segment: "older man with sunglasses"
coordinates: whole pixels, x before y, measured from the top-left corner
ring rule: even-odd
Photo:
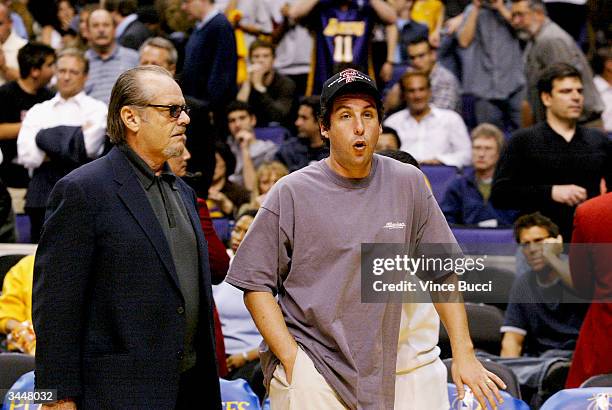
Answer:
[[[213,338],[212,299],[209,259],[196,208],[196,196],[189,187],[172,173],[167,161],[182,154],[185,148],[185,132],[190,120],[181,90],[168,71],[155,65],[130,69],[121,75],[114,86],[108,112],[108,133],[115,146],[107,155],[74,171],[57,183],[49,199],[47,217],[35,261],[33,301],[33,319],[37,337],[36,388],[56,390],[58,402],[42,408],[67,409],[119,408],[148,409],[183,409],[199,403],[209,408],[220,408],[220,396]]]

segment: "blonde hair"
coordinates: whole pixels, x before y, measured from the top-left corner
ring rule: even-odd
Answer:
[[[281,178],[289,174],[289,172],[285,165],[277,161],[273,161],[269,162],[266,162],[259,166],[256,171],[256,175],[254,187],[251,193],[251,201],[250,205],[258,208],[256,203],[256,199],[261,195],[260,188],[260,182],[264,177],[268,177],[272,175],[276,175],[278,177],[277,182]]]

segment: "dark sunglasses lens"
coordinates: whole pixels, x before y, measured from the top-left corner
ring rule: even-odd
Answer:
[[[173,105],[169,106],[169,113],[171,117],[176,118],[180,117],[182,107],[178,105]]]

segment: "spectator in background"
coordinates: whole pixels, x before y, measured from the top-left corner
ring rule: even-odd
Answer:
[[[44,26],[40,35],[40,41],[51,46],[56,50],[59,50],[66,47],[72,47],[76,45],[77,39],[77,33],[74,26],[75,24],[76,8],[72,1],[73,0],[61,0],[56,2],[56,18],[52,24]]]
[[[321,134],[319,124],[320,105],[319,96],[304,97],[300,100],[297,118],[294,125],[297,129],[297,137],[293,137],[286,141],[279,147],[275,158],[286,166],[290,172],[300,169],[308,165],[312,162],[318,161],[329,156],[329,148]]]
[[[600,180],[605,177],[608,187],[612,187],[612,142],[601,131],[576,125],[582,113],[584,99],[581,75],[575,68],[567,64],[559,63],[546,68],[538,82],[538,91],[543,104],[546,108],[546,121],[529,128],[517,131],[509,141],[497,166],[490,200],[495,207],[517,209],[523,214],[539,211],[547,216],[558,226],[563,237],[571,237],[573,218],[576,205],[600,194]]]
[[[117,41],[121,46],[133,49],[137,51],[147,38],[151,37],[152,33],[147,28],[138,18],[136,13],[138,6],[138,0],[105,0],[104,5],[105,9],[110,12],[116,27],[115,32],[115,37]]]
[[[248,78],[242,85],[235,99],[248,103],[253,109],[260,125],[265,126],[271,123],[277,123],[286,127],[290,128],[290,116],[294,108],[295,98],[295,84],[291,79],[279,73],[274,69],[275,49],[271,43],[263,40],[254,40],[249,48],[249,60],[251,64],[248,71]]]
[[[227,139],[227,143],[236,159],[236,167],[234,173],[230,178],[233,182],[243,185],[247,190],[252,191],[254,187],[255,179],[255,170],[263,163],[273,159],[278,149],[277,145],[273,141],[258,140],[254,129],[257,123],[257,118],[249,104],[239,101],[234,101],[228,105],[226,109],[227,115],[227,121],[230,134]]]
[[[604,110],[602,117],[604,128],[609,134],[612,134],[612,45],[598,50],[593,62],[593,67],[595,72],[594,83],[604,103]]]
[[[455,111],[438,108],[430,104],[431,94],[431,87],[429,78],[426,73],[413,71],[409,71],[403,75],[400,81],[402,91],[407,107],[385,119],[384,125],[396,129],[402,144],[401,149],[410,153],[422,164],[434,165],[439,164],[455,166],[460,168],[470,163],[470,141],[467,129],[461,117]]]
[[[457,177],[448,187],[440,206],[449,224],[470,225],[477,225],[483,227],[511,226],[516,216],[516,212],[508,210],[499,210],[493,207],[489,201],[494,172],[504,143],[503,133],[495,125],[484,123],[475,128],[472,132],[472,169],[465,169],[462,175]]]
[[[522,55],[518,39],[511,26],[511,13],[504,5],[503,0],[488,1],[475,0],[465,9],[463,21],[456,34],[459,46],[462,47],[463,75],[462,84],[464,93],[473,95],[475,99],[474,106],[476,123],[488,122],[493,124],[505,131],[511,131],[520,127],[521,117],[521,107],[524,96],[525,81]]]
[[[26,5],[20,1],[16,3],[11,0],[0,0],[0,3],[5,5],[10,10],[10,14],[12,25],[12,30],[20,37],[26,40],[30,37],[28,33],[28,29],[21,14],[22,13],[26,14],[27,10]],[[31,30],[31,16],[28,16],[30,20],[29,25]]]
[[[214,0],[193,0],[182,3],[182,10],[188,14],[191,18],[196,20],[196,28],[191,34],[185,47],[185,59],[181,79],[182,87],[184,94],[198,100],[202,109],[212,112],[214,116],[215,127],[219,132],[225,121],[225,106],[236,97],[236,82],[237,64],[236,43],[233,29],[227,18],[214,7]]]
[[[13,163],[17,155],[17,148],[16,141],[24,118],[28,110],[34,105],[52,98],[53,94],[46,87],[53,75],[53,66],[55,62],[55,51],[50,47],[41,43],[29,43],[19,50],[18,57],[20,78],[10,82],[0,87],[0,146],[4,156],[4,160],[0,166],[0,177],[8,187],[26,188],[29,181],[28,175],[24,168]]]
[[[370,53],[370,46],[372,30],[375,23],[379,21],[385,24],[394,24],[396,19],[396,12],[390,5],[383,0],[371,0],[367,2],[361,2],[349,0],[329,1],[299,0],[292,4],[289,13],[290,18],[298,20],[315,34],[315,59],[309,80],[307,95],[320,94],[324,83],[329,77],[345,68],[352,67],[364,72],[372,72]]]
[[[17,140],[18,162],[30,172],[31,179],[26,196],[25,210],[31,221],[31,241],[37,244],[45,217],[45,211],[48,198],[57,181],[81,165],[101,155],[105,144],[107,105],[85,94],[84,86],[88,76],[89,63],[78,49],[66,49],[59,53],[56,64],[57,94],[54,98],[35,105],[28,111],[23,121]]]
[[[212,179],[215,166],[214,152],[215,136],[209,114],[207,109],[199,105],[199,101],[189,96],[185,96],[186,102],[191,110],[191,122],[186,132],[187,138],[186,147],[191,153],[190,160],[187,164],[189,170],[194,177],[185,179],[201,198],[206,198]],[[161,37],[153,37],[146,40],[139,49],[140,65],[157,65],[165,68],[175,77],[178,53],[171,41]]]
[[[88,22],[89,42],[90,48],[86,51],[86,56],[90,63],[90,71],[85,88],[87,94],[107,104],[109,103],[112,88],[119,75],[123,72],[138,65],[138,53],[131,49],[126,48],[118,44],[115,38],[115,29],[114,22],[110,13],[103,9],[97,9],[90,14]]]
[[[12,29],[12,22],[9,8],[0,2],[0,86],[9,81],[16,80],[19,76],[19,68],[17,58],[18,51],[28,42],[17,35]]]
[[[0,334],[8,335],[12,335],[13,345],[11,350],[15,350],[33,355],[35,346],[35,338],[32,327],[32,295],[34,260],[34,255],[30,255],[23,258],[7,272],[2,285],[2,291],[0,294]],[[32,337],[23,337],[25,334]]]
[[[208,192],[208,198],[207,203],[213,217],[228,217],[233,218],[235,214],[242,205],[250,201],[250,192],[240,185],[232,182],[228,179],[234,172],[236,164],[236,160],[230,148],[225,144],[221,143],[217,143],[215,147],[215,167],[211,185]]]
[[[574,349],[578,335],[586,310],[586,305],[574,303],[578,300],[570,291],[572,286],[568,262],[561,255],[563,240],[558,228],[550,219],[538,213],[521,216],[514,225],[515,239],[520,246],[529,266],[530,270],[516,278],[511,290],[503,324],[500,330],[503,334],[501,357],[539,356],[549,350],[565,350],[570,351]]]
[[[427,39],[417,39],[410,43],[407,49],[410,59],[411,69],[423,72],[427,74],[429,78],[431,86],[431,103],[439,108],[454,110],[460,113],[461,107],[460,85],[454,75],[447,69],[437,62],[436,52],[432,48]],[[400,83],[393,86],[385,98],[385,109],[388,113],[402,106],[402,96]]]
[[[251,192],[251,199],[249,203],[242,206],[238,213],[241,214],[248,209],[257,210],[262,206],[267,194],[275,183],[283,177],[289,174],[289,172],[283,164],[277,161],[273,161],[269,162],[265,162],[257,168],[254,186]]]
[[[401,142],[396,130],[388,126],[384,126],[377,142],[375,150],[378,154],[381,151],[399,151],[401,144]]]
[[[302,26],[296,24],[294,20],[289,17],[289,12],[290,6],[300,0],[268,0],[269,4],[273,11],[272,15],[276,28],[273,30],[271,38],[273,43],[277,45],[276,50],[275,67],[278,72],[291,78],[296,85],[296,96],[305,96],[308,74],[310,70],[312,43],[312,38],[307,29]]]
[[[604,107],[593,81],[593,74],[586,58],[571,36],[546,16],[546,10],[541,0],[513,0],[512,7],[512,24],[522,38],[529,41],[525,53],[525,73],[528,92],[527,98],[535,117],[536,122],[544,121],[546,117],[545,109],[539,97],[537,83],[543,71],[548,67],[557,63],[566,63],[574,67],[580,72],[582,80],[584,100],[583,112],[580,119],[582,123],[599,119]]]
[[[388,39],[391,39],[390,47],[396,48],[394,59],[385,63],[397,63],[406,65],[410,63],[410,59],[407,53],[407,45],[414,41],[429,38],[429,30],[427,25],[412,20],[411,15],[414,4],[414,0],[395,0],[392,3],[397,15],[396,24],[388,26],[386,31]]]
[[[243,302],[243,292],[226,282],[213,287],[213,296],[219,312],[227,355],[225,362],[230,372],[226,378],[230,380],[241,378],[245,379],[262,400],[265,394],[259,362],[259,347],[262,337]],[[247,210],[238,216],[234,227],[231,233],[229,254],[234,255],[251,225],[257,212],[256,210]]]

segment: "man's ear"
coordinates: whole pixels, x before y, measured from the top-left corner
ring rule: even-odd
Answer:
[[[540,92],[540,98],[542,102],[542,103],[545,107],[549,107],[551,105],[551,101],[552,97],[550,93],[546,92],[542,92],[541,94]]]
[[[137,133],[141,127],[142,119],[139,112],[136,109],[129,106],[123,106],[120,111],[120,116],[125,126],[131,131]]]
[[[321,123],[319,123],[320,131],[321,136],[322,136],[327,139],[329,139],[329,130],[325,128],[323,124]]]

